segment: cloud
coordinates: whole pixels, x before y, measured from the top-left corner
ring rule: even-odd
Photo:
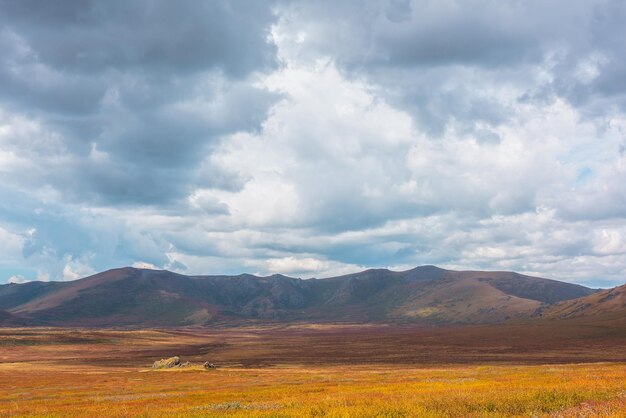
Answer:
[[[266,43],[267,24],[274,19],[271,10],[267,5],[252,1],[173,4],[166,1],[140,1],[132,4],[119,0],[102,3],[95,1],[53,1],[42,5],[35,1],[8,1],[2,3],[4,25],[22,36],[36,53],[39,59],[53,67],[78,73],[92,74],[113,69],[123,70],[134,69],[161,72],[175,72],[179,75],[215,67],[238,77],[257,70],[261,66],[272,66],[274,48]]]
[[[599,286],[622,284],[626,273],[624,206],[626,129],[623,1],[575,1],[567,3],[470,1],[297,2],[224,2],[172,4],[168,2],[35,2],[0,1],[0,278],[70,280],[108,268],[126,265],[166,268],[189,274],[287,273],[303,277],[324,277],[372,267],[408,268],[420,264],[436,264],[451,268],[514,270]]]
[[[28,282],[29,281],[22,276],[16,275],[14,275],[8,278],[7,283],[12,284],[19,284]]]
[[[134,262],[132,265],[132,267],[136,268],[145,269],[152,269],[154,270],[159,268],[153,264],[149,263],[141,262]]]
[[[566,99],[586,113],[597,116],[613,105],[624,110],[623,80],[624,70],[623,56],[626,34],[622,24],[626,8],[621,1],[571,1],[566,5],[536,1],[509,3],[480,0],[468,2],[397,1],[384,2],[337,2],[293,3],[283,7],[276,29],[289,54],[310,63],[323,56],[334,60],[349,78],[367,78],[394,105],[407,109],[419,125],[433,134],[442,134],[449,123],[463,124],[464,129],[476,130],[476,123],[492,125],[508,123],[511,111],[507,103],[501,100],[503,95],[513,95],[519,99],[538,101],[552,100],[556,96]]]
[[[130,5],[124,2],[53,2],[43,6],[30,2],[5,1],[2,5],[0,40],[3,52],[0,62],[0,101],[3,116],[10,119],[5,127],[11,140],[3,145],[4,151],[29,163],[28,174],[15,180],[25,188],[50,186],[72,201],[111,205],[161,204],[185,197],[196,183],[218,187],[235,182],[227,180],[229,172],[206,177],[198,170],[222,135],[258,129],[275,97],[256,85],[257,75],[275,68],[275,46],[268,41],[269,27],[274,18],[269,6],[253,2],[214,2],[210,4],[173,6],[167,2],[142,2]],[[18,141],[10,131],[29,129]]]

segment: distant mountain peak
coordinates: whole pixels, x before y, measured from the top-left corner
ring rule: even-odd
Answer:
[[[382,268],[317,280],[303,280],[276,273],[262,278],[248,273],[235,276],[188,276],[168,271],[128,267],[113,269],[71,282],[32,282],[24,284],[0,286],[0,311],[5,312],[0,319],[0,324],[103,326],[176,326],[218,323],[236,324],[248,321],[294,322],[301,321],[364,322],[405,322],[431,324],[500,322],[512,318],[530,318],[539,310],[566,300],[593,296],[594,290],[582,286],[509,272],[458,271],[442,269],[431,264],[404,271],[392,271]],[[606,298],[616,298],[609,293]]]

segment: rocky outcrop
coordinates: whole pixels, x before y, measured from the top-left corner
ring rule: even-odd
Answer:
[[[159,360],[154,362],[152,366],[152,369],[167,369],[175,367],[180,367],[181,363],[180,364],[180,359],[177,355],[173,357]]]
[[[161,369],[184,368],[190,368],[195,365],[189,361],[181,362],[180,357],[175,356],[173,357],[167,358],[156,361],[153,363],[152,368],[156,370]],[[203,368],[207,370],[216,368],[215,365],[207,361],[203,364]]]

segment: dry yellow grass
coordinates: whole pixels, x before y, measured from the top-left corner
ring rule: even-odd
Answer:
[[[517,416],[589,417],[593,416],[626,417],[626,365],[621,363],[533,366],[455,366],[431,368],[392,366],[279,367],[250,369],[224,368],[213,371],[192,370],[152,371],[122,367],[109,367],[80,365],[67,367],[57,364],[0,364],[0,410],[2,416],[52,417],[137,416],[209,417],[214,416],[258,417],[309,416],[339,417],[468,416],[476,417]]]
[[[205,417],[222,416],[245,417],[554,417],[626,417],[626,364],[623,360],[623,334],[599,329],[600,337],[578,326],[575,340],[568,331],[556,340],[550,329],[450,328],[441,330],[383,327],[353,327],[312,325],[293,328],[259,328],[132,331],[46,328],[0,329],[0,417]],[[198,365],[192,369],[151,370],[152,361],[175,354]],[[205,372],[200,365],[206,359],[222,367]],[[612,359],[616,362],[586,362],[594,359]],[[558,346],[563,340],[571,344]]]

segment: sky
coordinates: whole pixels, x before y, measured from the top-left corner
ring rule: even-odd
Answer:
[[[166,269],[186,274],[281,273],[302,278],[334,276],[374,267],[402,270],[429,263],[452,269],[512,270],[599,288],[626,283],[626,4],[618,0],[511,0],[251,1],[0,0],[0,283],[36,280],[72,280],[114,267],[129,266]]]

